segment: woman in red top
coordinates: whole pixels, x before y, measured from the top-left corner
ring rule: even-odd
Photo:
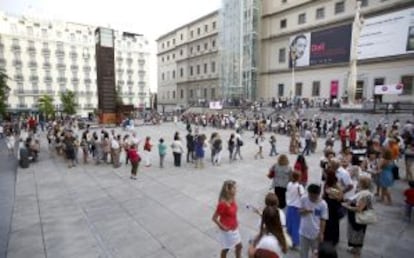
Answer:
[[[298,155],[297,159],[294,166],[294,170],[299,171],[301,175],[299,182],[304,186],[306,186],[308,179],[308,167],[306,163],[306,161],[303,155]]]
[[[240,258],[242,248],[241,239],[238,228],[237,211],[237,205],[235,200],[236,188],[236,182],[232,180],[226,180],[223,184],[222,188],[220,193],[219,200],[217,207],[212,219],[216,223],[220,230],[220,241],[222,245],[221,258],[225,258],[227,254],[230,249],[235,248],[236,258]]]

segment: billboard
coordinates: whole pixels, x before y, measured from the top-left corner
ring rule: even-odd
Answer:
[[[398,55],[414,52],[414,8],[407,9],[382,15],[366,19],[365,20],[361,32],[358,47],[358,60]]]
[[[300,34],[291,37],[289,41],[290,56],[290,68],[292,64],[291,58],[292,52],[290,51],[294,50],[297,58],[295,67],[299,67],[326,64],[344,62],[349,62],[350,54],[350,49],[352,30],[352,25],[349,24],[324,30]]]
[[[312,32],[311,37],[310,60],[310,65],[329,64],[334,63],[349,62],[350,56],[351,39],[352,31],[352,26],[353,25],[349,24],[338,27],[336,27],[325,30],[314,32]]]

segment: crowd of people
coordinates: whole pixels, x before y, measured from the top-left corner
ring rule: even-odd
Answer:
[[[242,150],[249,138],[258,147],[253,158],[260,159],[277,156],[277,162],[271,166],[266,175],[272,183],[272,193],[266,196],[265,207],[262,211],[254,209],[261,217],[261,224],[258,230],[258,236],[252,240],[248,249],[249,257],[283,257],[289,249],[299,251],[298,255],[302,258],[311,257],[335,257],[341,229],[340,220],[347,219],[347,236],[349,251],[355,257],[360,257],[366,231],[375,221],[375,205],[377,201],[383,203],[378,205],[393,205],[390,189],[396,180],[401,179],[403,173],[410,185],[404,193],[406,200],[406,220],[411,221],[411,211],[414,204],[414,177],[412,169],[414,162],[414,126],[409,120],[403,125],[397,120],[390,125],[379,124],[374,126],[356,120],[346,124],[339,120],[305,119],[272,121],[271,119],[258,118],[251,120],[243,120],[237,116],[188,114],[182,118],[186,125],[186,135],[182,136],[179,131],[174,133],[169,145],[164,138],[154,140],[149,136],[139,138],[135,131],[124,131],[120,133],[113,129],[102,128],[78,130],[74,121],[70,119],[50,121],[42,126],[40,130],[45,130],[50,151],[62,157],[70,168],[82,163],[109,164],[115,168],[120,168],[122,163],[131,164],[131,179],[136,180],[140,163],[149,168],[153,165],[151,153],[156,149],[159,159],[159,168],[166,168],[165,158],[169,151],[172,153],[175,167],[182,167],[182,160],[198,169],[203,169],[206,165],[207,150],[210,150],[209,163],[213,166],[220,166],[223,162],[223,153],[228,152],[226,161],[230,163],[243,159]],[[235,248],[236,257],[241,257],[242,247],[237,218],[236,181],[230,180],[224,182],[213,218],[220,231],[220,241],[222,245],[221,257],[226,257],[230,249]],[[40,140],[36,120],[30,117],[28,119],[2,125],[1,137],[5,135],[10,154],[16,153],[16,144],[19,151],[24,148],[28,149],[34,161],[39,156]],[[286,153],[278,153],[277,140],[277,133],[290,135],[289,153],[296,155],[295,162],[291,163]],[[323,148],[323,156],[320,160],[320,168],[308,167],[306,157],[315,153],[317,148]],[[201,128],[207,126],[232,130],[229,138],[224,139],[217,129],[210,135],[203,134]],[[321,169],[321,184],[308,183],[309,173],[314,173],[314,169]],[[326,138],[324,146],[316,146],[320,137]],[[264,153],[265,143],[269,146],[270,152]],[[405,174],[400,165],[403,159],[405,166]],[[244,131],[252,131],[251,137],[245,135]],[[279,126],[272,126],[273,122]]]

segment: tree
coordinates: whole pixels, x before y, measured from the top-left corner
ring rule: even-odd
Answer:
[[[70,91],[65,91],[67,92],[61,92],[60,94],[60,98],[62,105],[62,112],[68,115],[72,115],[76,114],[76,109],[77,105],[76,100],[76,95],[74,92]]]
[[[53,97],[49,95],[44,95],[42,96],[41,96],[38,102],[39,102],[39,111],[43,113],[47,117],[45,118],[49,118],[55,115],[55,108],[53,103],[54,101]]]
[[[6,112],[7,108],[7,102],[10,90],[10,89],[7,84],[8,77],[5,73],[4,71],[0,70],[0,115],[4,116]]]

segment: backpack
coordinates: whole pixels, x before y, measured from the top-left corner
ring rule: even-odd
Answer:
[[[241,139],[237,138],[237,145],[239,146],[243,146],[243,141]]]

